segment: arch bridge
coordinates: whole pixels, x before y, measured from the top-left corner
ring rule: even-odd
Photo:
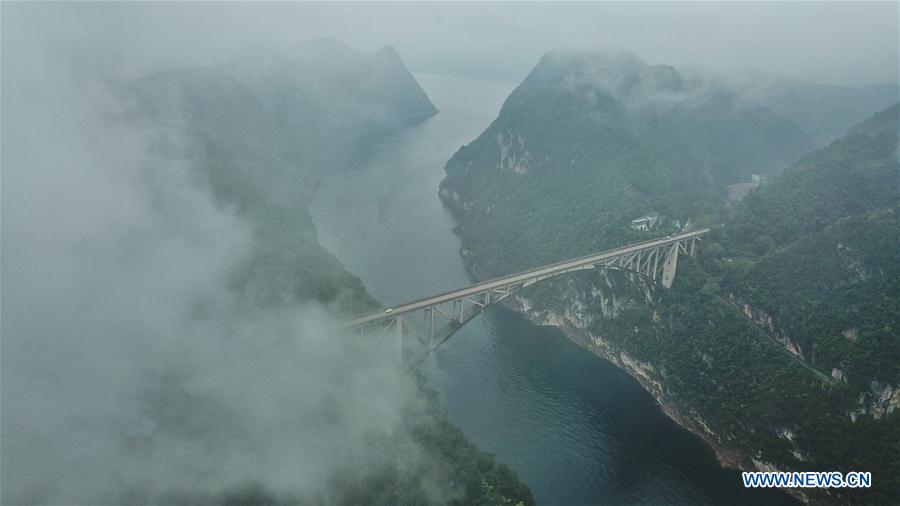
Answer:
[[[419,355],[413,362],[414,368],[456,331],[488,307],[500,302],[518,290],[543,280],[570,272],[599,268],[621,270],[638,274],[667,288],[671,287],[675,274],[679,252],[694,256],[697,241],[711,230],[707,228],[700,230],[654,239],[580,257],[481,282],[465,288],[450,291],[394,306],[383,311],[358,317],[346,324],[364,336],[374,334],[377,341],[389,336],[393,337],[395,358],[399,364],[409,355]],[[423,346],[424,353],[406,352],[404,335],[414,336]],[[412,316],[420,314],[422,325],[413,324]]]

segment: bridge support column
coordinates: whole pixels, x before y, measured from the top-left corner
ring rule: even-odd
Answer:
[[[402,335],[403,337],[403,318],[398,316],[395,320],[395,343],[394,357],[395,361],[398,366],[402,366],[403,344]]]
[[[674,278],[676,270],[679,251],[681,247],[679,243],[674,243],[668,252],[663,268],[661,284],[666,288],[671,288]]]
[[[659,260],[660,262],[661,252],[660,247],[654,250],[654,258],[652,270],[652,278],[655,282],[657,278]]]
[[[435,350],[434,339],[434,317],[432,308],[426,308],[424,313],[425,321],[425,326],[426,338],[428,341],[430,350]]]

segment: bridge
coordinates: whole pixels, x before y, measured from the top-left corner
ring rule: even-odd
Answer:
[[[694,256],[697,241],[711,230],[707,228],[632,244],[584,256],[481,282],[465,288],[450,291],[394,306],[378,312],[361,316],[347,323],[348,327],[358,330],[360,334],[374,333],[378,342],[387,335],[393,335],[395,360],[402,364],[404,357],[404,333],[413,336],[423,345],[424,354],[414,361],[416,366],[460,328],[490,306],[500,302],[518,290],[543,280],[572,272],[598,268],[619,270],[637,274],[666,288],[670,288],[674,279],[679,252]],[[422,327],[412,324],[411,317],[418,312],[422,313]]]

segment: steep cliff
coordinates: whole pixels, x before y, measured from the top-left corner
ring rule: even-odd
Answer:
[[[900,496],[896,441],[900,439],[900,416],[893,406],[898,379],[898,282],[897,161],[897,107],[883,112],[791,167],[791,162],[812,147],[815,130],[733,90],[685,77],[670,67],[648,67],[630,55],[548,53],[507,101],[493,125],[449,160],[440,195],[459,218],[464,257],[475,278],[485,278],[679,230],[685,224],[726,224],[703,244],[699,259],[680,262],[675,284],[668,292],[621,272],[573,274],[525,289],[510,303],[539,323],[559,326],[575,341],[624,368],[659,400],[665,411],[715,446],[724,463],[749,469],[872,470],[877,484],[870,491],[803,491],[807,497],[824,502],[883,503]],[[743,203],[725,203],[725,185],[755,174],[770,176]],[[653,211],[661,213],[659,224],[650,231],[631,230],[629,220]]]

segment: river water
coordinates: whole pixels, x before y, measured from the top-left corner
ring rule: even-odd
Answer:
[[[743,489],[738,472],[721,468],[705,443],[667,418],[650,395],[622,370],[569,342],[557,329],[532,325],[519,315],[501,307],[493,307],[455,333],[422,367],[426,376],[437,392],[450,418],[481,448],[496,454],[498,460],[512,467],[533,491],[539,504],[635,504],[658,505],[707,504],[797,504],[784,492]],[[459,240],[452,232],[454,220],[438,199],[437,191],[445,163],[459,147],[475,138],[493,119],[516,83],[433,75],[415,76],[441,112],[430,120],[392,135],[352,175],[325,179],[311,206],[321,243],[362,279],[369,291],[387,306],[471,284],[459,254]]]

